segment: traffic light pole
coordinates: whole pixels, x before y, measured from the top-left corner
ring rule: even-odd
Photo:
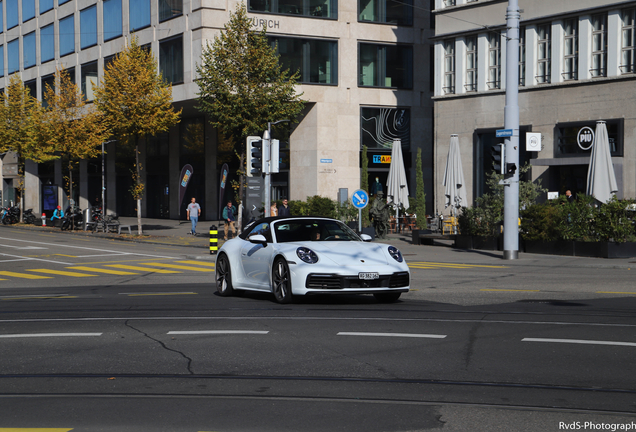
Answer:
[[[519,62],[519,28],[520,12],[517,0],[509,0],[506,16],[507,21],[506,48],[506,87],[504,115],[504,128],[513,130],[512,136],[505,139],[505,162],[519,167],[519,113],[518,96],[519,74],[518,66]],[[519,230],[518,226],[519,216],[519,169],[516,169],[505,184],[504,191],[504,230],[503,259],[509,260],[518,259],[519,241]]]
[[[264,213],[265,217],[271,217],[271,143],[271,126],[284,122],[288,122],[291,120],[285,119],[274,122],[268,122],[268,129],[264,132],[263,137],[264,144],[263,147],[267,146],[267,151],[263,150],[263,162],[264,184],[264,207],[265,205]]]

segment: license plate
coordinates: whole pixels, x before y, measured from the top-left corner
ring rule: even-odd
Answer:
[[[375,272],[360,272],[358,276],[359,276],[359,279],[364,280],[372,280],[379,279],[379,273]]]

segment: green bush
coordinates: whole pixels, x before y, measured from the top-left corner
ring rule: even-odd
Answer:
[[[562,206],[556,205],[551,201],[546,203],[533,205],[520,212],[521,220],[521,234],[523,239],[527,240],[550,241],[558,240],[561,236],[562,232],[561,227],[561,222],[563,218],[564,210]]]

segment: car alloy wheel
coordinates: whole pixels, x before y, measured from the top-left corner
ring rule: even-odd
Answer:
[[[216,280],[217,292],[222,296],[231,296],[233,293],[233,289],[231,279],[231,270],[229,261],[226,255],[224,254],[217,259],[216,266]]]
[[[287,262],[282,258],[278,258],[274,263],[272,275],[273,291],[275,298],[278,303],[285,304],[292,302],[292,288],[289,268]]]

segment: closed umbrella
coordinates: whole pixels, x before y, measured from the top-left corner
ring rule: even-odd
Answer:
[[[616,179],[611,159],[607,129],[605,121],[598,121],[596,127],[595,135],[590,160],[588,172],[586,194],[592,196],[602,203],[607,203],[618,190]]]
[[[466,191],[458,139],[456,134],[451,135],[449,152],[447,158],[443,182],[445,189],[445,208],[451,206],[454,214],[458,208],[467,205]]]
[[[391,161],[387,185],[387,202],[393,202],[396,206],[396,220],[397,222],[399,207],[403,205],[404,209],[409,208],[409,194],[403,158],[401,140],[394,140],[393,143]]]

